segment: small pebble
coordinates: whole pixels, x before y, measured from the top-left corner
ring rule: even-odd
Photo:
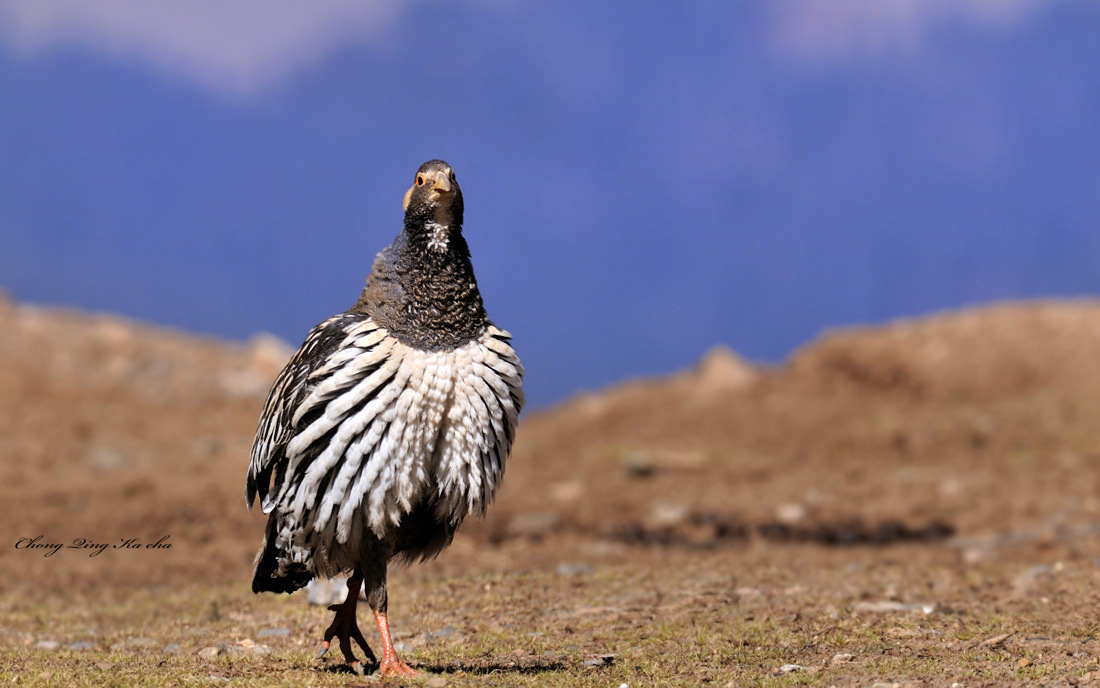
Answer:
[[[649,458],[646,454],[639,452],[633,452],[626,458],[626,467],[629,474],[634,477],[641,478],[647,478],[653,475],[654,468]]]
[[[207,647],[202,649],[197,653],[200,658],[208,660],[216,658],[220,653],[218,647]]]
[[[587,667],[600,667],[613,665],[616,654],[601,654],[584,661],[583,665]]]
[[[36,643],[34,647],[40,650],[56,650],[60,648],[60,643],[56,641],[48,640],[44,640]]]
[[[594,571],[593,567],[585,564],[578,564],[560,563],[556,569],[556,573],[560,576],[565,576],[567,577],[589,575]]]
[[[96,644],[91,641],[80,641],[78,642],[74,642],[68,645],[68,648],[72,650],[86,650],[95,648]]]
[[[267,637],[278,637],[287,636],[290,634],[290,630],[286,628],[269,628],[260,631],[257,636],[262,638]]]
[[[181,647],[179,644],[173,643],[166,646],[163,651],[167,654],[176,654],[180,651]]]
[[[688,519],[690,515],[690,511],[687,505],[676,503],[657,503],[652,507],[650,515],[647,521],[647,526],[658,529],[663,528],[671,528],[679,525]]]
[[[1025,658],[1020,658],[1018,661],[1018,666],[1022,668],[1031,665],[1032,663],[1029,659]]]
[[[913,603],[905,603],[890,600],[886,601],[865,601],[857,602],[853,608],[855,612],[883,613],[887,613],[903,611],[918,611],[926,615],[931,614],[936,611],[935,605],[931,604]]]
[[[806,516],[806,509],[803,505],[796,503],[786,503],[778,506],[775,513],[776,519],[781,523],[788,525],[792,525],[800,522],[804,520]]]
[[[523,537],[538,538],[554,530],[560,521],[555,512],[535,512],[519,514],[513,517],[507,527],[507,535],[514,537]]]
[[[838,653],[833,656],[831,663],[835,665],[850,662],[852,661],[854,656],[848,653]]]
[[[424,643],[429,644],[435,642],[441,639],[445,639],[454,636],[457,632],[453,626],[447,626],[437,631],[432,631],[424,633]]]
[[[779,672],[784,674],[798,672],[804,670],[805,666],[794,664],[785,664],[779,668]]]

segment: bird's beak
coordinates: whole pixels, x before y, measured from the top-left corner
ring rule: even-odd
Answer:
[[[449,173],[442,171],[436,173],[435,180],[432,189],[434,191],[442,193],[450,193],[452,189],[449,177]]]

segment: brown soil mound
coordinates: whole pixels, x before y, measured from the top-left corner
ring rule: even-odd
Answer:
[[[784,373],[799,382],[829,387],[852,385],[872,392],[890,392],[930,400],[957,398],[987,399],[1051,385],[1096,385],[1100,379],[1100,301],[1036,303],[1027,305],[1007,304],[900,322],[885,327],[852,329],[831,333],[794,355]]]

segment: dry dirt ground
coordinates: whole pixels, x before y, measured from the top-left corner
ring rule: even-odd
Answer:
[[[502,491],[486,522],[468,524],[439,560],[391,573],[391,621],[405,658],[422,673],[411,685],[653,686],[658,685],[1100,685],[1097,603],[1100,585],[1100,302],[1079,301],[1004,305],[824,336],[776,368],[754,368],[727,351],[714,351],[694,370],[662,380],[638,381],[525,415]],[[159,686],[362,685],[333,658],[311,658],[330,613],[296,596],[252,596],[247,584],[264,517],[244,510],[243,478],[255,423],[268,386],[290,351],[269,337],[234,345],[123,320],[0,302],[0,685]]]

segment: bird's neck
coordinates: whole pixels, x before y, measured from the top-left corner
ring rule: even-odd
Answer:
[[[474,274],[468,248],[459,226],[440,226],[434,219],[411,225],[407,222],[404,231],[378,257],[356,309],[368,314],[405,344],[433,350],[456,348],[480,336],[489,324]]]

